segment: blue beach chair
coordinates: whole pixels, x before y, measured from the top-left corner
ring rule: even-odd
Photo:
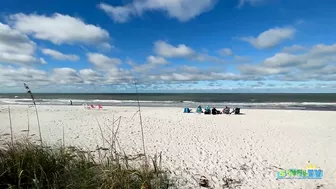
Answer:
[[[190,113],[190,109],[188,108],[184,108],[184,113]]]

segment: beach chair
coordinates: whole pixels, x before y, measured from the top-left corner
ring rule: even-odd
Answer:
[[[226,114],[230,114],[230,108],[227,107],[223,109],[223,113]]]
[[[198,107],[196,111],[198,113],[203,113],[202,108]]]
[[[102,105],[98,104],[98,109],[103,109]]]
[[[235,108],[232,110],[233,111],[229,113],[231,114],[240,114],[240,108]]]
[[[90,106],[86,105],[88,104],[83,104],[84,109],[90,109]]]
[[[91,104],[90,107],[90,109],[95,109],[95,106]]]
[[[190,113],[190,109],[188,108],[184,108],[184,113]]]

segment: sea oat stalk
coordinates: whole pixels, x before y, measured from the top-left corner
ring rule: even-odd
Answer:
[[[24,83],[24,86],[27,91],[27,93],[29,93],[34,105],[37,118],[38,127],[39,131],[39,134],[41,145],[43,144],[42,139],[41,129],[39,119],[39,117],[38,113],[37,108],[33,94],[26,83]]]

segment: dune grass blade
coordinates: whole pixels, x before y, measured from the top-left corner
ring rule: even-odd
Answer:
[[[12,144],[14,144],[13,136],[13,132],[12,121],[10,108],[8,105],[8,109],[9,121],[10,125],[11,139]]]
[[[147,160],[145,146],[144,132],[142,120],[141,110],[140,101],[138,90],[136,81],[135,84],[135,86],[137,97],[138,110],[140,122],[141,129],[142,139],[143,150],[145,157],[145,161],[146,165],[148,163]]]
[[[27,123],[27,139],[29,137],[30,127],[29,113],[29,108],[28,106],[27,113],[27,120],[28,118]]]

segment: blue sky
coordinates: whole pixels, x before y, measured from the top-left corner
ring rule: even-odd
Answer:
[[[290,0],[138,0],[72,1],[58,0],[51,3],[41,0],[22,1],[12,0],[1,3],[0,12],[0,92],[23,92],[22,82],[27,82],[35,92],[134,92],[133,82],[138,81],[141,91],[149,92],[317,92],[336,92],[336,44],[335,40],[336,2],[329,0],[320,1]]]

